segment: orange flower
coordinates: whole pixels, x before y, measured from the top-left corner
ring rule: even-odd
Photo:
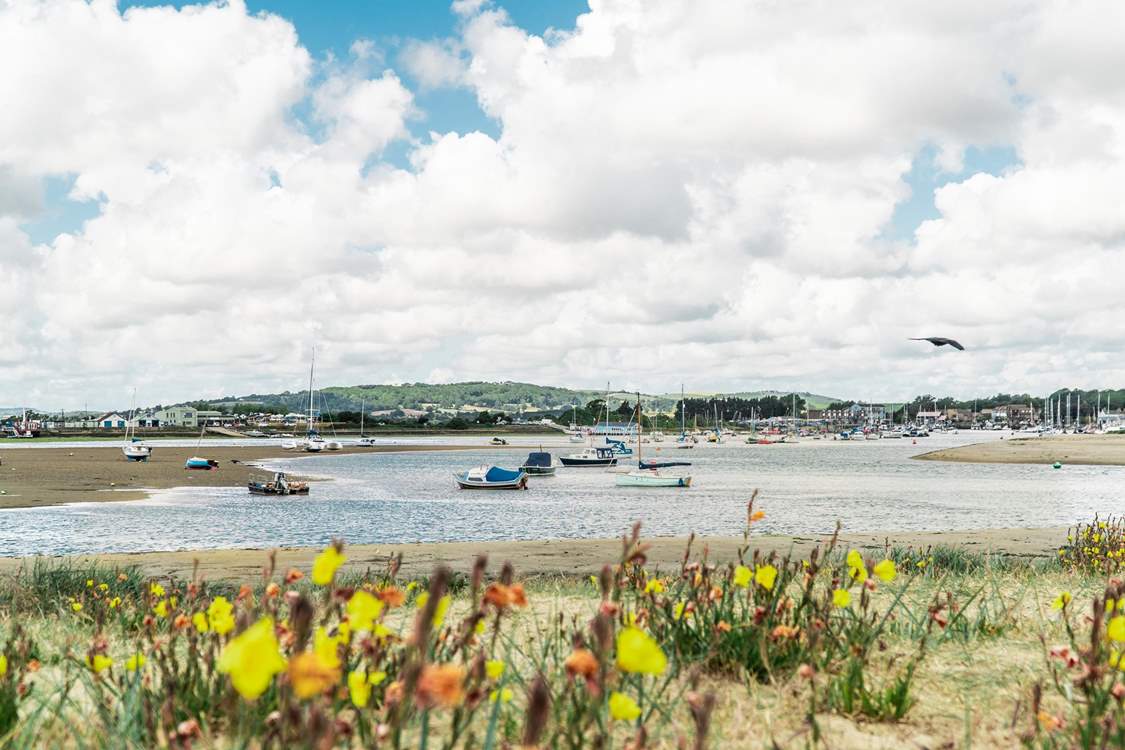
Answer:
[[[180,613],[175,618],[173,622],[174,628],[178,630],[188,627],[191,623],[191,619],[184,613]]]
[[[783,625],[777,625],[772,632],[772,638],[776,640],[796,637],[800,632],[799,628]]]
[[[518,583],[511,586],[512,603],[521,608],[528,606],[528,602],[523,585]]]
[[[404,690],[404,685],[401,680],[397,680],[388,685],[385,695],[385,703],[389,706],[393,706],[401,702]]]
[[[376,596],[388,607],[392,608],[400,606],[405,602],[405,594],[402,590],[392,586],[380,590],[376,592]]]
[[[712,601],[717,601],[721,600],[723,596],[723,592],[721,588],[717,586],[711,588],[709,595],[709,599]]]
[[[337,683],[341,677],[338,669],[329,665],[316,654],[312,652],[303,652],[290,659],[288,674],[295,694],[299,699],[307,699],[322,693]]]
[[[416,691],[416,700],[423,709],[436,706],[451,707],[458,705],[462,700],[463,694],[462,685],[464,678],[462,667],[452,664],[444,665],[429,665],[425,666],[418,680]]]
[[[291,584],[303,578],[304,576],[303,572],[295,568],[290,568],[286,574],[285,579],[286,584]]]
[[[755,512],[751,515],[750,520],[752,522],[756,522],[761,520],[765,518],[765,512],[760,510]]]
[[[272,598],[278,596],[280,593],[280,586],[276,582],[272,582],[265,588],[265,593],[267,597]]]
[[[252,595],[252,590],[251,586],[247,584],[243,584],[240,588],[237,598],[240,601],[244,600]]]
[[[730,623],[721,620],[716,626],[719,631],[724,633],[729,632],[733,629]]]
[[[588,679],[594,677],[597,673],[599,665],[597,659],[589,649],[580,648],[574,650],[566,659],[564,665],[567,672],[570,676],[579,675]]]

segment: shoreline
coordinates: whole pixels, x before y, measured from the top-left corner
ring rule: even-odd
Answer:
[[[500,541],[367,544],[346,545],[344,571],[354,573],[382,569],[393,554],[403,554],[402,575],[427,576],[437,564],[444,564],[456,572],[469,572],[476,554],[486,553],[493,565],[510,560],[520,576],[584,576],[599,571],[603,564],[616,562],[621,551],[621,538]],[[94,563],[118,567],[138,566],[149,576],[191,577],[193,570],[209,580],[244,580],[258,576],[267,563],[270,549],[222,549],[0,558],[0,575],[10,574],[37,561],[78,565]],[[840,533],[840,546],[868,551],[882,550],[885,545],[923,550],[929,546],[956,547],[972,552],[1029,558],[1053,558],[1066,537],[1067,527],[988,529],[961,531]],[[749,548],[763,552],[805,554],[832,536],[828,533],[820,535],[776,535],[751,537]],[[684,537],[641,538],[648,545],[648,565],[666,570],[679,566],[688,539]],[[696,537],[692,548],[696,554],[708,549],[708,559],[719,564],[736,559],[738,549],[745,543],[741,536]],[[277,567],[281,570],[296,567],[307,572],[321,547],[277,548]]]
[[[1106,435],[1061,435],[1045,437],[1013,437],[926,452],[912,457],[917,460],[970,463],[1031,464],[1052,465],[1057,461],[1065,465],[1125,466],[1125,434]]]
[[[84,502],[118,502],[148,498],[154,491],[190,487],[245,487],[251,473],[262,471],[261,462],[277,459],[292,459],[326,455],[333,456],[366,453],[491,449],[490,445],[408,445],[346,446],[340,451],[314,454],[282,449],[278,446],[243,446],[165,447],[156,445],[148,462],[129,462],[122,456],[119,445],[93,445],[78,447],[0,449],[0,510],[45,507]],[[184,461],[198,453],[221,462],[218,469],[207,471],[184,470]],[[331,481],[315,477],[300,477],[312,481]]]

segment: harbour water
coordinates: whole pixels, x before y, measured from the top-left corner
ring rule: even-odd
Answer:
[[[957,530],[982,528],[1058,526],[1121,510],[1125,467],[974,464],[916,461],[910,457],[927,450],[1000,437],[977,432],[934,436],[923,440],[809,441],[794,445],[702,444],[690,452],[645,445],[646,454],[692,460],[693,485],[687,490],[615,487],[613,476],[600,469],[560,469],[556,477],[532,478],[529,491],[489,492],[457,490],[451,473],[483,462],[517,467],[538,439],[513,440],[511,450],[449,451],[312,456],[274,461],[275,468],[333,479],[315,484],[308,498],[262,498],[238,488],[188,488],[158,492],[149,500],[0,511],[0,556],[215,548],[252,548],[320,545],[337,536],[353,543],[508,540],[616,536],[639,519],[647,535],[740,534],[747,500],[756,488],[767,516],[757,530],[762,533],[811,534],[830,532],[838,519],[849,530]],[[576,450],[575,445],[544,445],[556,455]]]

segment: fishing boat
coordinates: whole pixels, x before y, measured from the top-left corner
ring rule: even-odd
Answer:
[[[489,465],[482,465],[460,473],[454,473],[454,478],[461,489],[527,489],[528,474],[522,470],[511,470]]]
[[[290,481],[283,472],[276,472],[272,478],[261,476],[251,476],[248,482],[248,491],[253,494],[286,496],[291,495],[308,495],[310,486],[304,482]]]
[[[218,460],[210,459],[194,456],[185,461],[185,470],[206,470],[217,469],[219,465]]]
[[[611,449],[589,447],[580,453],[561,456],[560,461],[564,467],[602,467],[613,466],[617,464],[618,458]]]
[[[541,476],[551,476],[555,475],[557,467],[553,464],[552,455],[548,452],[539,452],[530,452],[520,469],[530,475]]]
[[[615,482],[617,486],[628,487],[690,487],[692,475],[671,474],[662,472],[661,468],[665,465],[683,465],[687,462],[659,462],[663,465],[653,465],[657,462],[645,463],[640,454],[642,448],[638,444],[638,468],[625,474],[620,474],[616,476]],[[639,391],[637,397],[637,417],[638,425],[642,424],[642,406]]]
[[[146,445],[135,436],[135,413],[136,391],[134,388],[133,403],[129,418],[126,424],[125,443],[122,448],[123,455],[128,461],[139,462],[147,462],[152,453],[152,448]]]

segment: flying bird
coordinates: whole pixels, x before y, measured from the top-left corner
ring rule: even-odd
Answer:
[[[957,341],[951,338],[939,337],[923,337],[921,338],[912,338],[909,340],[923,341],[927,341],[937,347],[949,345],[959,350],[964,351],[965,348]]]

